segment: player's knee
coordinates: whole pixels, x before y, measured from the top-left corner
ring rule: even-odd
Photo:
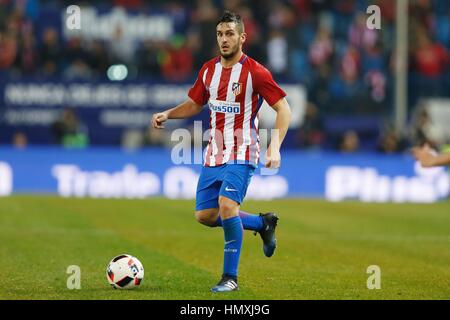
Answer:
[[[224,214],[231,215],[232,215],[238,211],[238,203],[230,199],[223,197],[220,199],[219,200],[219,206],[221,214],[226,213]]]
[[[198,222],[204,225],[209,226],[215,226],[217,222],[217,215],[214,215],[209,212],[201,211],[196,211],[195,213],[195,217]]]

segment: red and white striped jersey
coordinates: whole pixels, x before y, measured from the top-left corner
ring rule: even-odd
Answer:
[[[220,57],[214,58],[203,65],[193,86],[189,91],[188,96],[199,105],[208,104],[210,111],[210,138],[204,156],[204,166],[217,166],[226,163],[244,163],[257,166],[260,152],[258,128],[258,113],[264,98],[269,105],[274,105],[277,101],[286,96],[285,92],[279,87],[268,70],[256,61],[243,54],[238,63],[228,68],[223,67],[220,62]]]

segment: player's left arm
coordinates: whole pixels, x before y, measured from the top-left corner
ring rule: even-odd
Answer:
[[[265,167],[272,168],[279,168],[281,163],[281,156],[280,151],[281,145],[286,135],[291,119],[291,112],[290,107],[286,99],[283,97],[271,106],[277,113],[276,118],[274,130],[272,130],[271,141],[266,154],[266,160]]]

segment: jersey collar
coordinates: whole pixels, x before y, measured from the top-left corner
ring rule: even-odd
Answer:
[[[248,57],[244,52],[238,62],[239,63],[243,64],[247,59]],[[215,63],[220,63],[221,59],[221,58],[220,54],[216,59]]]

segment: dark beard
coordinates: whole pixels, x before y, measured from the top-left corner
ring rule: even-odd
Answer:
[[[223,54],[221,51],[221,56],[226,60],[230,60],[235,57],[236,53],[237,55],[239,51],[239,46],[236,46],[235,50],[227,54]]]

